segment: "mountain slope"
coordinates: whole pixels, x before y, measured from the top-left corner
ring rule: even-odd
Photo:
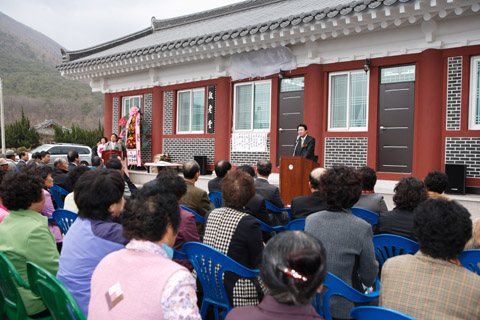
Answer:
[[[2,79],[5,110],[5,118],[7,123],[12,122],[20,118],[20,107],[23,106],[25,114],[30,120],[32,124],[40,123],[46,119],[52,119],[65,126],[70,127],[73,123],[86,128],[97,128],[99,119],[103,124],[103,95],[99,93],[92,93],[88,84],[62,78],[54,66],[61,62],[60,45],[41,33],[12,19],[6,15],[0,12],[0,75]]]

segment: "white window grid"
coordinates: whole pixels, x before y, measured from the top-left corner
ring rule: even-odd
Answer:
[[[125,115],[128,119],[130,109],[135,106],[137,106],[141,112],[143,109],[143,95],[135,95],[133,96],[126,96],[122,98],[122,110],[121,117],[125,117]],[[136,101],[140,101],[137,105]]]
[[[351,76],[355,74],[364,74],[365,72],[364,70],[349,70],[351,71],[331,72],[329,75],[328,102],[328,131],[337,132],[364,132],[368,131],[369,109],[369,79],[370,71],[366,72],[366,96],[365,125],[364,127],[350,127],[350,119],[351,107],[350,103],[351,89]],[[347,108],[344,127],[331,127],[332,107],[332,78],[341,75],[347,75]]]
[[[243,82],[234,85],[234,102],[233,123],[233,132],[270,132],[271,124],[271,80],[263,80],[261,81]],[[255,92],[255,85],[269,84],[268,101],[269,106],[268,111],[269,111],[268,118],[269,119],[268,124],[268,128],[256,129],[253,128],[254,124],[254,118],[255,108],[254,104]],[[236,113],[237,107],[237,89],[243,86],[252,86],[251,104],[251,108],[250,129],[236,129],[237,125]]]
[[[205,102],[204,100],[203,103],[203,123],[202,130],[192,130],[193,108],[193,100],[194,92],[204,92],[204,99],[205,101],[205,88],[194,88],[196,89],[180,90],[177,93],[177,115],[176,119],[177,133],[180,134],[200,134],[204,133],[205,127]],[[189,122],[189,130],[181,130],[179,121],[180,121],[179,113],[180,113],[180,98],[181,93],[188,93],[186,92],[190,93],[190,99]]]

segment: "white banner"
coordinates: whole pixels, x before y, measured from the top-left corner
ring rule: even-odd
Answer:
[[[135,149],[127,149],[127,164],[130,165],[136,165],[137,163],[137,150]]]
[[[233,133],[232,136],[232,152],[267,152],[267,133]]]

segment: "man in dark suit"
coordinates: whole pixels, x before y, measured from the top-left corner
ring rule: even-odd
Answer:
[[[255,180],[256,193],[279,208],[283,208],[284,206],[283,200],[281,198],[279,188],[276,186],[272,185],[268,182],[268,178],[271,173],[272,167],[272,163],[268,160],[260,160],[257,164],[257,172],[258,176]]]
[[[228,160],[223,159],[216,162],[215,167],[215,171],[216,177],[208,182],[208,188],[209,192],[216,191],[221,192],[221,182],[225,176],[232,167]]]
[[[326,210],[327,208],[327,204],[320,192],[320,178],[322,174],[327,170],[323,168],[316,168],[309,174],[309,185],[313,194],[309,196],[302,196],[292,199],[291,208],[291,212],[292,220],[297,219],[305,218],[309,215],[316,212]]]
[[[54,164],[54,170],[52,174],[52,177],[54,181],[54,184],[64,189],[69,192],[73,192],[73,187],[71,183],[70,177],[68,175],[68,165],[65,159],[60,157],[55,159]]]
[[[207,193],[203,190],[195,186],[195,182],[198,180],[200,173],[200,167],[198,163],[194,160],[190,160],[185,162],[183,166],[183,172],[185,183],[186,181],[187,190],[185,195],[179,203],[191,209],[202,216],[205,216],[205,213],[211,209],[210,202]]]
[[[80,159],[78,151],[72,150],[68,152],[67,157],[68,163],[68,167],[69,175],[71,171],[80,164]]]
[[[295,144],[294,149],[293,156],[298,156],[306,158],[315,161],[315,139],[307,134],[307,124],[299,124],[297,127],[297,131],[298,135]]]

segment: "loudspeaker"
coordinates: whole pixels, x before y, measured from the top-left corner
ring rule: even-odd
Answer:
[[[206,174],[207,156],[194,156],[194,160],[199,164],[200,168],[200,173],[201,175],[205,175]]]
[[[445,164],[445,172],[448,177],[448,185],[445,193],[450,194],[460,194],[464,195],[466,192],[466,173],[467,165],[461,164]]]

